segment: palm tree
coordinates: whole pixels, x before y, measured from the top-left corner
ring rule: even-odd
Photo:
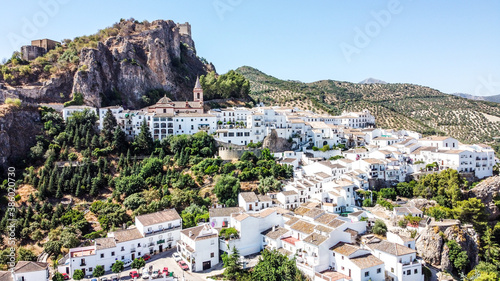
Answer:
[[[500,246],[495,242],[495,238],[493,234],[493,229],[492,231],[491,227],[487,227],[485,232],[482,238],[483,242],[483,251],[486,262],[489,262],[495,264],[498,262],[498,258],[500,253]]]

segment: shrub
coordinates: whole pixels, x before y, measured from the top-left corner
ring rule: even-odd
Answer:
[[[5,104],[8,104],[16,106],[16,107],[20,107],[21,105],[21,100],[18,98],[6,98],[5,100]]]

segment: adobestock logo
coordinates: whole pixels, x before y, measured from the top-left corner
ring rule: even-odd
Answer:
[[[232,11],[244,1],[242,0],[214,0],[212,4],[218,17],[222,21],[224,20],[224,16],[227,12],[231,12]]]
[[[500,94],[500,81],[498,80],[494,80],[494,79],[493,75],[489,74],[487,78],[481,76],[478,78],[479,82],[475,89],[475,95],[477,96],[481,96],[496,95]]]
[[[362,49],[368,47],[372,40],[378,36],[381,32],[383,28],[388,26],[391,23],[393,16],[398,14],[402,12],[403,8],[399,0],[392,0],[388,2],[386,9],[381,10],[377,12],[375,11],[371,11],[372,20],[368,21],[363,28],[357,26],[353,29],[355,33],[352,44],[345,42],[340,43],[339,46],[347,62],[350,63],[353,55],[361,53]]]
[[[49,23],[50,19],[56,16],[60,11],[60,6],[68,3],[71,0],[41,0],[37,2],[40,9],[36,12],[30,17],[22,17],[19,25],[21,28],[20,33],[16,33],[10,32],[7,37],[12,47],[17,50],[28,42],[35,38],[41,28],[45,27]]]

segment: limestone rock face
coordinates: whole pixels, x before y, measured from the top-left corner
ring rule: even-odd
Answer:
[[[499,195],[500,189],[500,176],[494,176],[488,178],[477,184],[474,188],[470,190],[468,194],[469,198],[476,197],[482,201],[486,208],[486,212],[488,213],[488,220],[492,221],[493,220],[498,220],[500,216],[500,210],[495,204],[495,196]]]
[[[111,36],[104,42],[99,42],[96,48],[83,48],[79,55],[79,64],[77,68],[45,82],[38,82],[31,85],[20,87],[0,87],[0,102],[9,97],[18,97],[22,100],[35,103],[40,102],[63,102],[71,99],[73,93],[78,92],[83,93],[85,104],[98,107],[112,100],[129,108],[136,108],[140,106],[141,96],[151,89],[162,89],[170,92],[176,100],[192,100],[192,90],[197,77],[215,69],[212,64],[205,64],[198,59],[193,42],[189,35],[179,33],[179,26],[172,21],[158,20],[152,22],[150,27],[142,31],[134,32],[126,36]],[[135,31],[134,22],[127,22],[130,28]]]
[[[421,231],[419,236],[416,241],[416,249],[418,253],[426,262],[436,266],[441,266],[441,269],[451,271],[453,268],[448,256],[449,250],[445,242],[445,241],[454,240],[461,246],[462,250],[466,251],[469,259],[468,270],[470,270],[479,263],[478,259],[479,249],[478,244],[479,238],[475,230],[471,227],[460,226],[459,224],[447,225],[433,225],[431,224]]]
[[[14,106],[4,105],[0,105],[0,165],[4,170],[14,163],[22,161],[27,158],[26,157],[30,147],[36,144],[36,135],[40,134],[42,127],[38,110],[34,107],[23,106],[18,108]]]
[[[264,138],[262,146],[263,148],[267,148],[272,152],[281,152],[286,151],[291,149],[292,145],[292,144],[288,142],[289,141],[283,138],[279,137],[278,136],[276,130],[273,129],[269,135]]]

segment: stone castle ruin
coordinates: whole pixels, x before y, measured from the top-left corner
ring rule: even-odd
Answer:
[[[33,60],[45,54],[50,50],[54,49],[60,42],[48,39],[40,39],[36,40],[32,40],[30,45],[26,45],[21,47],[22,58],[25,60]]]

